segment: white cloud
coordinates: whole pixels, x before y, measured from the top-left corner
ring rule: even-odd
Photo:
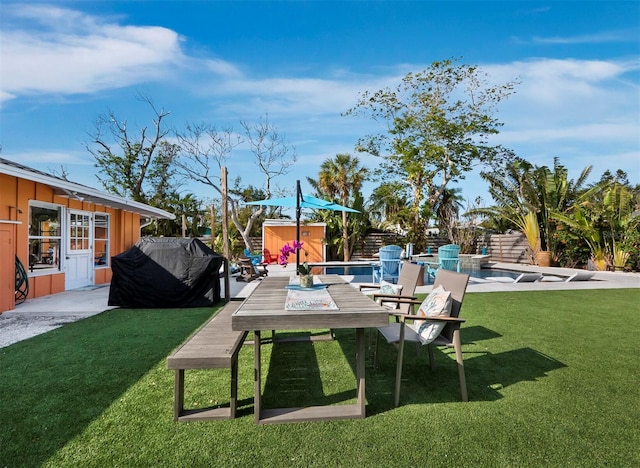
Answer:
[[[99,20],[76,11],[53,7],[12,5],[3,10],[3,26],[0,35],[0,46],[2,53],[2,84],[1,99],[8,99],[27,94],[58,94],[94,93],[101,90],[131,85],[139,82],[157,79],[170,72],[173,66],[184,61],[184,55],[181,49],[181,38],[174,31],[161,27],[124,26]]]
[[[523,129],[512,131],[504,131],[500,133],[499,140],[505,144],[509,144],[536,141],[543,141],[548,143],[563,140],[598,141],[610,139],[630,141],[639,137],[639,131],[638,126],[630,122],[622,122],[618,123],[594,123],[586,125],[555,127],[543,126],[539,128]]]
[[[18,152],[7,155],[11,160],[19,162],[22,164],[41,167],[46,164],[50,165],[55,168],[61,165],[70,165],[93,166],[93,160],[87,158],[86,152],[76,151],[72,152],[56,151],[30,151],[28,152]]]
[[[612,145],[639,150],[640,132],[640,101],[637,84],[625,78],[630,73],[636,73],[640,68],[639,60],[578,60],[536,59],[486,67],[490,74],[503,80],[519,76],[522,83],[516,87],[516,93],[500,107],[499,117],[505,125],[498,138],[503,144],[540,149],[545,148],[550,154],[557,150],[555,145],[573,143],[574,148],[589,145]],[[584,156],[585,150],[575,152],[576,159]]]
[[[218,79],[200,88],[199,92],[204,96],[214,100],[216,106],[222,106],[226,111],[244,115],[253,115],[266,112],[273,114],[297,116],[303,115],[311,118],[315,115],[330,114],[338,116],[354,105],[358,94],[366,90],[377,90],[388,85],[398,83],[402,76],[398,74],[377,76],[361,75],[340,71],[336,74],[324,78],[306,77],[291,77],[283,76],[277,77],[255,78],[248,73]]]
[[[516,87],[515,99],[522,98],[532,102],[555,105],[561,105],[570,99],[588,99],[601,97],[615,86],[620,86],[619,93],[629,93],[619,81],[623,80],[626,73],[633,72],[640,70],[640,64],[637,58],[624,60],[606,60],[546,59],[542,58],[525,61],[518,61],[502,65],[490,65],[486,67],[490,75],[499,82],[511,80],[518,77],[522,83]]]
[[[241,71],[237,67],[230,63],[222,60],[216,59],[208,59],[204,61],[205,68],[214,73],[214,75],[227,76],[225,77],[232,78],[241,77]],[[198,62],[197,60],[193,62],[198,66]]]
[[[532,42],[542,44],[596,44],[616,42],[621,42],[638,41],[638,34],[636,30],[608,31],[586,35],[566,36],[542,37],[536,36],[532,38]]]

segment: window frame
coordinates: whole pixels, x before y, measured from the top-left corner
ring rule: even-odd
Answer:
[[[63,234],[65,229],[65,207],[62,205],[34,200],[28,200],[28,207],[29,211],[28,218],[29,221],[27,235],[28,276],[36,276],[56,274],[63,272],[64,251],[65,247],[63,242],[64,238]],[[58,220],[57,235],[44,235],[44,232],[40,232],[39,235],[32,235],[33,225],[33,209],[35,208],[50,210],[58,212]],[[49,245],[52,251],[47,254],[47,258],[43,261],[44,255],[43,249],[45,245]],[[36,253],[33,247],[35,241],[39,241],[41,246]],[[47,263],[51,266],[36,268],[36,265],[46,265]],[[50,245],[57,245],[57,249]],[[47,262],[50,258],[51,263]],[[38,262],[33,260],[38,259]]]
[[[93,225],[94,263],[94,269],[110,268],[111,232],[111,217],[109,213],[101,212],[93,212]],[[106,237],[99,237],[98,230],[100,227],[98,221],[98,217],[104,217],[106,220]],[[101,255],[103,252],[98,250],[98,244],[104,242],[104,255],[99,256],[99,252]],[[98,263],[103,261],[105,263]]]

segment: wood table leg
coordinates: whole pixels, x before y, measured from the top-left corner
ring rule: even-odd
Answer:
[[[357,404],[360,409],[361,417],[364,418],[366,410],[365,381],[365,347],[364,328],[356,328],[356,368],[357,390]]]
[[[184,369],[175,369],[174,390],[174,422],[177,422],[184,409]]]
[[[261,334],[259,330],[254,332],[254,403],[254,418],[255,424],[258,424],[260,420],[261,410]]]

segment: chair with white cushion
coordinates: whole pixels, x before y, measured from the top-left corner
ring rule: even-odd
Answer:
[[[420,265],[404,261],[396,285],[385,281],[379,283],[369,284],[359,284],[359,290],[365,294],[372,294],[372,299],[384,306],[397,312],[408,313],[414,302],[417,298],[414,294],[418,283],[424,274],[424,268]],[[372,334],[370,334],[369,342],[370,346],[372,342]]]
[[[396,317],[400,321],[378,329],[379,335],[383,336],[387,342],[395,344],[398,348],[394,401],[395,406],[399,406],[401,376],[403,361],[404,343],[408,341],[428,346],[431,370],[435,368],[435,363],[433,352],[433,346],[454,347],[459,376],[462,401],[468,401],[460,335],[460,327],[465,319],[458,318],[470,275],[455,272],[444,269],[439,269],[436,274],[432,291],[423,302],[413,301],[412,305],[420,304],[418,312],[414,314],[412,310],[403,313],[399,310],[390,310],[390,314]],[[375,365],[378,366],[378,342],[376,342]]]
[[[422,266],[414,263],[403,262],[396,285],[385,281],[379,283],[369,284],[360,284],[359,289],[367,295],[367,290],[371,290],[374,300],[383,302],[383,304],[402,311],[408,313],[412,304],[408,299],[415,301],[414,293],[418,283],[422,277],[424,271]]]

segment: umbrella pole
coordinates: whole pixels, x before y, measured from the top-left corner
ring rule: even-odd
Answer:
[[[300,229],[301,207],[301,197],[302,199],[301,191],[300,182],[298,179],[296,182],[296,240],[299,245],[300,237]],[[296,251],[296,275],[298,274],[300,263],[300,253],[298,248]]]

